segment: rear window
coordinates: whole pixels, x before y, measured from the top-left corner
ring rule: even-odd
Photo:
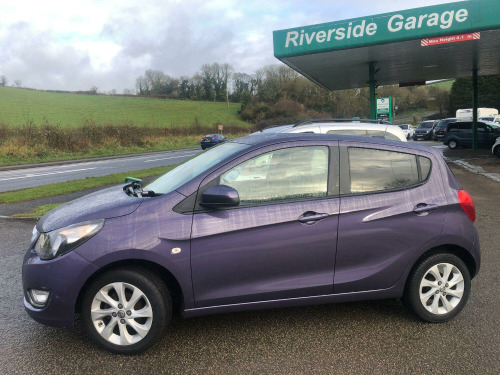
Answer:
[[[417,155],[398,152],[361,148],[348,148],[350,175],[350,193],[357,194],[398,190],[415,186],[424,181],[429,177],[431,167],[431,163],[430,159],[423,157],[417,157]]]

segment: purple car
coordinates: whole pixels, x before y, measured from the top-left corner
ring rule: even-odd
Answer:
[[[59,207],[42,217],[34,229],[31,244],[23,263],[24,304],[29,315],[38,322],[56,326],[73,326],[75,313],[80,313],[88,335],[102,347],[115,353],[134,354],[145,350],[161,337],[175,311],[186,317],[234,311],[373,299],[398,298],[419,317],[428,322],[444,322],[454,317],[464,308],[469,296],[472,278],[477,275],[480,265],[479,239],[474,225],[475,211],[472,199],[459,185],[439,153],[434,149],[419,145],[371,138],[310,134],[261,134],[226,142],[186,162],[144,187],[137,182],[113,187],[88,195]]]

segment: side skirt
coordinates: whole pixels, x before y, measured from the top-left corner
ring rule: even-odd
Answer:
[[[189,309],[184,310],[183,317],[188,318],[212,314],[245,311],[269,309],[287,307],[312,305],[333,303],[348,302],[382,299],[398,298],[402,297],[403,289],[398,285],[391,288],[386,289],[358,292],[324,295],[273,300],[223,305]]]

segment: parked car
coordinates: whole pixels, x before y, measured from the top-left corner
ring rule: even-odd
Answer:
[[[437,141],[445,138],[447,126],[450,123],[455,122],[458,120],[455,118],[447,118],[445,119],[439,120],[433,131],[433,141]]]
[[[498,137],[495,142],[493,146],[492,147],[492,153],[497,156],[500,157],[500,137]]]
[[[430,140],[432,139],[434,127],[438,124],[435,120],[427,120],[429,121],[424,121],[420,122],[414,132],[413,139],[413,140],[417,141],[418,140]]]
[[[400,124],[402,125],[398,125],[403,131],[406,137],[406,139],[408,139],[412,138],[414,134],[414,130],[412,125],[410,124]]]
[[[492,116],[487,116],[478,118],[478,121],[485,122],[491,122],[500,123],[500,115],[496,115]]]
[[[371,137],[406,142],[407,140],[404,132],[398,126],[371,120],[363,119],[313,119],[303,121],[293,125],[287,125],[271,127],[252,134],[267,133],[305,133],[326,134],[349,135],[354,136]]]
[[[207,148],[211,147],[216,145],[227,141],[227,138],[225,137],[221,134],[211,134],[204,136],[201,140],[201,147],[204,151]]]
[[[455,122],[448,125],[445,138],[443,143],[451,149],[455,149],[459,147],[471,147],[473,142],[472,137],[472,122]],[[498,137],[500,137],[500,127],[498,124],[491,122],[478,122],[477,126],[478,136],[477,142],[479,147],[491,147],[495,142]]]
[[[426,322],[443,322],[452,319],[465,307],[471,288],[471,280],[480,269],[480,251],[478,235],[474,227],[475,211],[472,199],[456,180],[437,150],[412,144],[371,138],[310,134],[275,134],[267,133],[229,141],[187,161],[144,187],[137,182],[108,188],[65,204],[44,215],[37,223],[22,268],[24,304],[29,315],[38,322],[56,326],[73,326],[75,313],[80,313],[84,328],[98,345],[114,353],[134,354],[145,350],[161,337],[175,310],[188,317],[225,312],[325,303],[401,297],[405,305]]]

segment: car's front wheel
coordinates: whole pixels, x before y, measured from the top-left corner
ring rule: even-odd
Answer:
[[[437,253],[426,258],[416,266],[410,275],[408,280],[403,298],[403,303],[420,318],[428,322],[436,323],[448,321],[456,316],[464,307],[469,297],[471,285],[471,280],[469,270],[463,261],[455,255],[447,253]]]
[[[158,276],[142,269],[128,268],[112,270],[102,275],[92,282],[85,292],[82,303],[82,312],[84,325],[92,340],[105,349],[118,354],[137,354],[151,347],[161,336],[168,324],[172,314],[172,308],[171,299],[166,286]]]
[[[495,156],[500,157],[500,145],[499,145],[495,147],[494,150],[494,155],[497,155]]]
[[[450,140],[448,144],[448,146],[450,149],[454,149],[458,148],[458,143],[454,140]]]

